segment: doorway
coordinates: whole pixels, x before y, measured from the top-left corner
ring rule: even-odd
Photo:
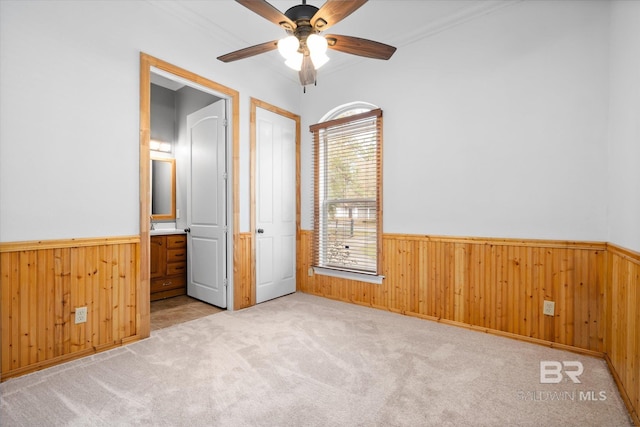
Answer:
[[[228,231],[224,236],[225,254],[224,269],[227,273],[224,288],[226,306],[230,309],[234,309],[234,252],[237,248],[239,207],[238,198],[238,172],[237,156],[239,143],[238,136],[239,125],[237,119],[239,115],[238,100],[238,92],[185,70],[148,55],[141,53],[140,142],[140,279],[138,288],[139,318],[138,334],[142,337],[149,336],[151,327],[150,304],[150,276],[149,272],[150,256],[150,184],[149,180],[150,172],[150,91],[152,75],[158,75],[206,94],[213,95],[221,99],[229,113],[228,124],[225,129],[227,142],[225,146],[226,151],[224,160],[228,167],[224,175],[230,177],[224,181],[226,226]],[[176,228],[182,227],[186,222],[187,211],[178,209]]]
[[[151,331],[157,330],[200,318],[225,311],[225,310],[185,295],[181,295],[151,302]]]

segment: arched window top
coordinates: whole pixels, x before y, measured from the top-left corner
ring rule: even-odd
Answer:
[[[373,104],[362,101],[356,101],[348,103],[338,106],[331,110],[320,119],[319,123],[350,116],[379,108],[379,107]]]

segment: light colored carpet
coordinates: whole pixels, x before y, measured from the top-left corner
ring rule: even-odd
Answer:
[[[0,424],[4,426],[115,426],[119,425],[196,426],[500,426],[512,425],[543,426],[627,426],[632,424],[604,361],[559,350],[303,294],[295,294],[237,312],[224,312],[152,332],[150,339],[1,383]],[[540,384],[539,361],[579,361],[585,366],[578,385],[566,380],[558,384]],[[607,400],[585,400],[593,396]]]

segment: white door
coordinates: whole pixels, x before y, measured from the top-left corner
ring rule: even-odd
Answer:
[[[226,239],[227,224],[226,211],[226,150],[225,101],[221,100],[187,116],[187,139],[189,143],[190,172],[187,179],[187,225],[189,230],[188,237],[188,272],[187,291],[188,295],[225,309],[227,304]]]
[[[296,286],[295,272],[296,250],[296,165],[295,161],[296,143],[295,121],[261,108],[256,109],[256,190],[256,299],[258,303],[295,292]]]

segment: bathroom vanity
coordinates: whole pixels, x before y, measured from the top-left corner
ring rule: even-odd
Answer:
[[[151,248],[150,249],[150,301],[186,294],[187,272],[187,238],[186,234],[157,234],[150,237]]]

